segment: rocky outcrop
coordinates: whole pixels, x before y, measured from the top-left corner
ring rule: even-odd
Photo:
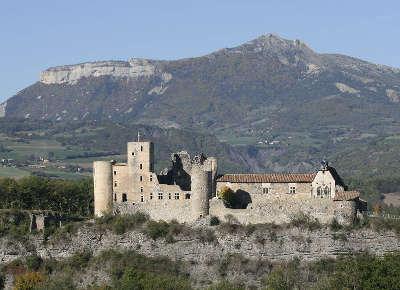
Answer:
[[[124,78],[128,78],[149,77],[157,73],[157,62],[143,59],[139,59],[133,58],[126,62],[124,61],[110,61],[92,62],[73,65],[61,66],[48,69],[41,73],[40,80],[42,83],[49,84],[61,84],[65,83],[70,84],[75,84],[79,79],[84,78],[106,76],[111,75],[109,76]],[[170,76],[166,78],[169,80]]]
[[[177,235],[171,240],[160,239],[154,240],[150,238],[140,230],[131,231],[121,235],[102,230],[96,230],[95,226],[85,225],[74,235],[59,236],[45,242],[42,236],[38,234],[30,237],[27,241],[21,242],[13,241],[3,237],[0,241],[0,263],[4,264],[25,256],[36,254],[44,258],[63,259],[76,253],[91,250],[95,256],[102,251],[112,249],[121,251],[126,250],[133,250],[148,257],[165,256],[172,260],[186,262],[188,272],[195,284],[208,284],[212,281],[218,281],[221,277],[219,272],[222,263],[226,263],[231,257],[236,257],[233,262],[235,271],[229,272],[231,281],[243,281],[247,285],[254,285],[259,286],[264,276],[263,270],[240,269],[242,261],[249,267],[257,265],[256,269],[272,262],[280,262],[287,261],[297,258],[306,262],[329,257],[333,258],[343,254],[357,252],[366,252],[377,255],[382,255],[400,250],[400,237],[393,232],[389,231],[376,232],[369,229],[356,230],[351,232],[334,232],[325,228],[312,231],[295,227],[289,228],[262,227],[254,229],[238,229],[232,231],[225,228],[200,226],[200,220],[197,226]],[[199,230],[203,230],[203,234],[199,234]]]
[[[400,93],[399,93],[392,89],[386,89],[386,94],[388,98],[389,98],[391,102],[395,103],[399,103],[400,101]]]
[[[231,233],[211,228],[216,238],[204,240],[196,235],[177,235],[172,243],[162,239],[155,241],[139,230],[131,231],[121,235],[97,230],[92,226],[84,226],[74,235],[68,236],[55,240],[51,240],[45,243],[41,235],[32,235],[28,241],[22,242],[13,241],[4,237],[0,239],[0,263],[6,263],[21,257],[35,253],[45,258],[54,258],[58,259],[70,256],[76,252],[90,249],[95,254],[107,249],[134,250],[146,256],[166,256],[174,260],[179,259],[204,263],[221,259],[228,254],[240,254],[247,258],[256,259],[260,258],[272,261],[286,261],[297,257],[303,260],[310,261],[330,257],[335,257],[341,254],[357,252],[366,252],[377,255],[382,255],[400,250],[400,236],[391,231],[377,232],[369,229],[355,230],[351,232],[334,232],[325,228],[311,231],[297,227],[278,229],[274,228],[254,231],[250,233],[245,231],[239,231]]]
[[[6,109],[7,102],[3,102],[5,103],[1,103],[0,106],[0,118],[5,117]]]

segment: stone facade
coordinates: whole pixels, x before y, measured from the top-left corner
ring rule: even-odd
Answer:
[[[94,163],[95,205],[95,215],[100,216],[108,212],[113,212],[117,214],[127,214],[137,212],[147,213],[152,219],[185,222],[189,223],[210,215],[217,217],[221,220],[234,219],[243,224],[256,223],[287,223],[300,214],[305,214],[318,220],[322,223],[330,223],[335,219],[342,224],[350,224],[361,210],[358,192],[345,192],[345,185],[335,169],[324,163],[321,169],[315,173],[293,174],[227,174],[217,177],[217,159],[212,157],[206,158],[203,154],[196,156],[192,159],[188,153],[183,151],[171,155],[172,166],[159,174],[154,173],[154,145],[150,142],[138,142],[128,142],[127,149],[127,163],[119,163],[102,161]],[[228,188],[234,192],[239,205],[235,207],[228,205],[222,200],[218,198],[218,193],[224,188]]]
[[[107,212],[122,213],[131,213],[139,211],[147,213],[154,219],[170,220],[175,219],[181,222],[189,222],[208,215],[209,200],[215,187],[216,167],[216,158],[207,158],[203,155],[195,156],[192,160],[187,152],[181,152],[171,155],[172,167],[157,175],[154,171],[154,147],[152,142],[129,142],[127,146],[127,163],[106,162],[102,161],[94,163],[95,203],[95,215],[100,216]]]

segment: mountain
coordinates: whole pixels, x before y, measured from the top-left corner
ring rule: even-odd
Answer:
[[[204,56],[170,61],[135,59],[127,61],[102,61],[50,68],[41,73],[40,81],[22,90],[3,104],[0,113],[7,118],[44,119],[59,122],[103,120],[124,124],[143,124],[166,128],[190,130],[214,135],[222,142],[226,142],[247,156],[246,164],[254,164],[255,170],[311,170],[322,157],[329,157],[351,173],[379,172],[383,170],[396,170],[399,153],[397,139],[400,134],[400,69],[374,64],[344,55],[318,53],[299,40],[287,40],[269,33],[237,47],[222,49]],[[346,159],[346,154],[356,157],[353,164]],[[354,164],[359,164],[365,168],[359,169]],[[382,159],[391,161],[383,164]]]

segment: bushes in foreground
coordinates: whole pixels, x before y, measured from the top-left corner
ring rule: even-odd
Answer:
[[[211,280],[202,285],[208,290],[247,289],[253,289],[251,285],[231,278],[246,275],[251,276],[258,280],[256,288],[271,289],[400,289],[400,253],[394,253],[380,257],[364,254],[340,256],[336,259],[325,259],[314,262],[304,262],[298,259],[287,262],[271,262],[267,260],[250,258],[237,254],[229,254],[217,261],[210,261],[209,270],[219,275],[214,283],[210,287]],[[107,285],[100,281],[89,289],[145,289],[192,289],[191,284],[197,283],[189,277],[188,271],[190,267],[188,262],[178,261],[173,261],[165,257],[147,257],[139,254],[134,251],[125,251],[107,250],[94,257],[87,251],[77,253],[73,256],[59,261],[29,257],[24,260],[15,261],[4,268],[0,274],[3,278],[6,272],[15,274],[15,289],[75,289],[83,286],[78,284],[84,275],[93,275],[97,270],[109,274]]]
[[[141,227],[145,223],[149,220],[149,216],[143,213],[139,212],[131,215],[106,215],[102,217],[96,219],[96,225],[101,229],[105,229],[110,230],[117,234],[122,234],[130,230],[136,229]]]

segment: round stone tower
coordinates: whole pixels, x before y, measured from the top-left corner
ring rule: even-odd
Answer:
[[[112,184],[113,180],[112,173],[112,163],[109,161],[95,161],[93,164],[94,193],[94,212],[95,216],[100,217],[106,213],[112,211],[112,201],[113,191]]]
[[[207,216],[209,213],[209,194],[211,190],[211,172],[205,170],[203,164],[199,164],[193,163],[191,171],[191,184],[192,208],[193,216],[196,218]]]

